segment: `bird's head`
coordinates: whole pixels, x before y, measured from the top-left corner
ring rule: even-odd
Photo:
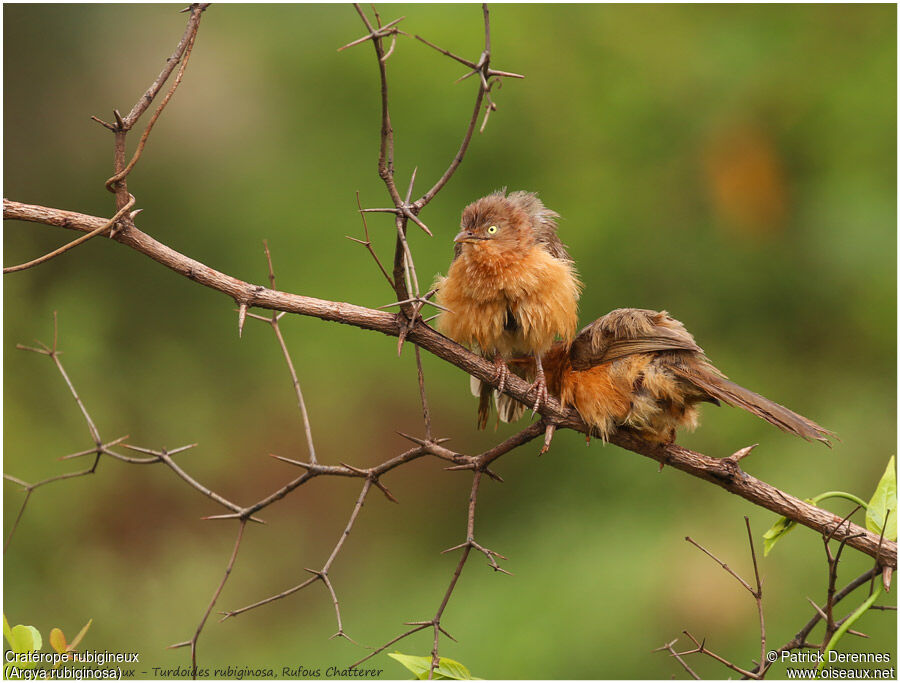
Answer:
[[[502,253],[525,252],[536,244],[529,215],[507,197],[505,192],[501,191],[482,198],[467,206],[462,212],[461,230],[454,239],[457,251],[474,249],[480,251],[485,249]]]

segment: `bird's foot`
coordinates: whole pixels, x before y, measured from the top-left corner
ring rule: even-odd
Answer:
[[[492,381],[497,385],[497,391],[502,393],[506,385],[510,372],[505,360],[501,356],[497,355],[493,361],[495,368],[495,374]]]
[[[537,413],[541,406],[546,404],[549,397],[546,382],[543,376],[539,376],[531,386],[526,394],[530,395],[533,391],[535,394],[535,401],[532,413],[532,418]]]

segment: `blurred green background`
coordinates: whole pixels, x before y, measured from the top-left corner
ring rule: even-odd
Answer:
[[[668,310],[684,323],[731,378],[822,423],[841,438],[832,451],[791,437],[736,409],[705,407],[703,428],[679,442],[716,457],[758,441],[747,471],[801,498],[838,488],[869,498],[896,444],[896,7],[889,5],[592,6],[498,5],[491,8],[495,66],[527,75],[494,91],[498,107],[451,182],[422,215],[436,236],[410,231],[420,280],[447,269],[462,206],[500,186],[534,190],[564,217],[560,228],[586,284],[580,310],[584,323],[622,305]],[[510,576],[496,574],[473,555],[442,620],[459,642],[443,641],[441,651],[485,678],[665,678],[685,675],[674,660],[650,651],[688,630],[744,667],[759,651],[755,604],[732,578],[682,539],[689,534],[750,579],[752,573],[742,516],[749,515],[757,542],[776,516],[708,484],[633,454],[563,431],[544,458],[529,444],[496,463],[506,484],[482,484],[476,539],[509,557]],[[235,277],[266,283],[262,238],[269,240],[281,290],[375,307],[394,300],[366,251],[343,237],[362,235],[354,193],[369,207],[389,202],[376,172],[379,120],[377,66],[369,44],[335,52],[365,31],[350,6],[214,5],[206,12],[184,82],[156,127],[128,185],[143,210],[137,225],[164,243]],[[261,498],[298,474],[266,454],[305,459],[305,442],[285,364],[269,327],[251,320],[238,340],[233,302],[107,240],[97,239],[44,266],[4,278],[4,472],[32,481],[78,467],[56,458],[91,446],[83,419],[50,361],[15,349],[16,342],[51,341],[53,311],[58,311],[63,361],[105,440],[128,434],[135,445],[170,448],[200,442],[178,462],[209,487],[244,505]],[[74,633],[93,617],[84,647],[142,653],[140,671],[189,663],[189,652],[164,648],[191,636],[223,571],[234,541],[235,525],[199,519],[223,511],[160,466],[135,467],[104,460],[96,474],[36,490],[4,560],[4,610],[11,622]],[[115,209],[102,184],[112,171],[112,135],[88,118],[130,109],[169,56],[186,22],[173,5],[4,5],[4,197],[108,217]],[[433,616],[457,561],[438,552],[463,540],[470,476],[423,459],[385,477],[400,506],[373,493],[332,572],[347,632],[362,645],[377,646],[401,632],[404,622]],[[282,324],[304,390],[321,461],[371,466],[407,449],[396,430],[422,434],[412,348],[397,359],[394,339],[312,319],[287,317]],[[266,526],[252,526],[216,610],[234,609],[300,583],[329,556],[358,495],[359,481],[318,479],[265,511]],[[411,38],[402,38],[388,64],[399,186],[417,165],[419,194],[439,176],[459,146],[476,88],[462,67]],[[212,617],[199,643],[200,665],[346,667],[367,651],[330,635],[336,630],[330,597],[319,585],[221,624]],[[806,596],[823,603],[827,571],[820,537],[802,528],[780,543],[762,563],[769,644],[785,643],[812,615]],[[462,371],[423,355],[435,431],[460,452],[479,453],[522,425],[476,433],[475,404]],[[402,28],[475,60],[481,51],[481,11],[476,5],[380,6],[385,21],[406,15]],[[33,224],[6,223],[3,262],[9,266],[48,251],[73,235]],[[857,627],[873,636],[841,647],[895,652],[894,613],[871,613]],[[374,215],[369,226],[382,260],[391,261],[392,222]],[[8,533],[24,494],[4,483],[4,534]],[[841,580],[863,573],[871,561],[853,550],[844,553]],[[390,649],[427,654],[432,636],[424,632]],[[408,675],[383,653],[372,661],[388,678]],[[727,675],[715,661],[692,659],[703,676]]]

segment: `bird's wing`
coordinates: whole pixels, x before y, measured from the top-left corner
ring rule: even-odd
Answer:
[[[536,240],[549,254],[555,258],[567,261],[572,261],[566,246],[559,238],[556,219],[560,217],[558,213],[546,207],[534,192],[514,191],[507,196],[507,200],[513,205],[525,212],[531,220],[532,229]]]
[[[598,319],[580,331],[571,345],[569,354],[572,367],[577,370],[583,370],[633,354],[650,352],[679,350],[703,354],[702,350],[680,322],[669,316],[667,312],[628,308],[616,310]]]

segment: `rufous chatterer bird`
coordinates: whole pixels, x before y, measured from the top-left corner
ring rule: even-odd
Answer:
[[[834,433],[783,406],[732,382],[712,364],[684,326],[664,311],[626,308],[612,311],[583,328],[571,343],[558,342],[543,356],[543,365],[550,393],[558,397],[563,404],[572,406],[604,441],[618,427],[628,427],[647,440],[660,443],[673,443],[678,428],[694,429],[698,423],[698,404],[705,402],[739,407],[761,418],[782,430],[808,440],[817,440],[829,445]],[[513,365],[527,368],[532,362],[528,356],[510,360]]]
[[[547,386],[541,357],[559,337],[565,343],[571,342],[577,328],[577,306],[581,285],[573,262],[557,233],[557,213],[545,207],[535,193],[520,191],[507,193],[505,189],[484,197],[465,207],[462,213],[461,230],[455,238],[454,257],[446,277],[436,278],[437,302],[446,310],[439,315],[437,329],[458,342],[475,348],[496,365],[497,407],[502,420],[511,421],[521,416],[525,406],[502,393],[509,372],[505,359],[526,354],[534,359],[530,370],[517,372],[533,382],[528,395],[534,394],[534,411],[547,401]],[[479,397],[478,426],[484,429],[490,413],[492,387],[473,378],[472,390]]]

